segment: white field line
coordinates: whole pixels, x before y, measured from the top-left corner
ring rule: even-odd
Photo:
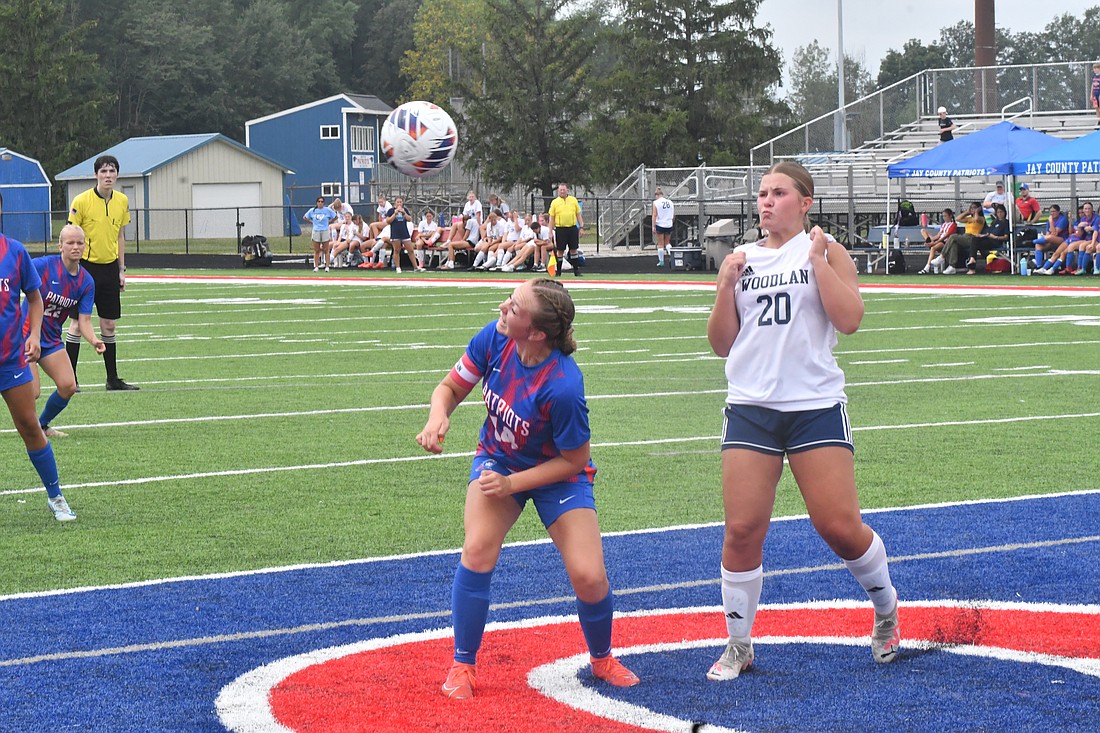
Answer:
[[[197,575],[145,580],[103,585],[18,593],[0,596],[0,602],[13,600],[59,596],[87,592],[157,586],[174,583],[247,577],[305,570],[355,566],[423,557],[458,555],[461,549],[434,550],[385,556],[292,565]],[[1075,496],[1094,496],[1100,494],[1100,489],[1084,489],[1047,494],[1030,494],[1005,498],[960,500],[860,510],[862,514],[886,514],[899,512],[1043,500]],[[602,533],[604,538],[656,534],[716,527],[721,527],[722,521],[686,525],[607,532]],[[548,544],[553,540],[546,538],[505,543],[504,547],[518,547]],[[772,523],[808,520],[807,514],[772,517]]]
[[[440,369],[353,373],[343,372],[337,374],[320,375],[314,374],[255,376],[169,380],[142,380],[142,385],[165,385],[284,380],[365,377],[419,374],[440,374]],[[954,346],[939,346],[846,350],[835,351],[838,357],[857,355],[927,352],[985,349],[994,350],[998,349],[1090,345],[1100,344],[1100,340],[1082,340],[1078,341],[1060,341]],[[605,366],[619,366],[630,364],[664,363],[670,359],[679,362],[706,360],[718,361],[722,359],[709,352],[696,352],[690,355],[671,353],[653,355],[662,358],[655,360],[637,360],[626,362],[579,362],[584,369]],[[1030,367],[995,368],[994,371],[1013,371],[1050,369],[1049,365]],[[652,341],[690,339],[705,340],[705,336],[675,336],[646,339]],[[853,362],[849,365],[883,363],[891,362]],[[464,345],[454,345],[455,350],[463,349]],[[582,346],[577,353],[590,351]],[[150,357],[145,361],[156,361],[159,359]],[[623,341],[634,341],[637,339],[619,339]],[[256,355],[237,355],[242,358]],[[174,357],[164,357],[165,361]],[[323,353],[331,353],[330,349]]]
[[[60,425],[66,429],[95,429],[195,423],[211,423],[246,420],[378,412],[395,412],[411,410],[428,410],[429,404],[411,404],[407,405],[373,406],[295,411],[238,414],[234,415],[208,415],[187,417]],[[957,382],[962,381],[1006,379],[1028,379],[1047,376],[1093,376],[1100,374],[1100,370],[1079,370],[1069,371],[1054,370],[1042,372],[970,375],[857,382],[848,383],[848,388],[871,386]],[[589,395],[586,399],[590,401],[663,397],[684,397],[726,393],[725,388],[719,389]],[[1005,422],[1045,418],[1024,417],[998,419],[991,422]],[[482,402],[476,399],[464,401],[460,406],[482,406]],[[441,370],[430,370],[426,372],[400,372],[404,374],[426,373],[439,374]],[[15,433],[15,428],[0,429],[0,434]],[[322,379],[324,375],[310,375],[313,380]],[[640,362],[620,362],[626,364]]]
[[[473,451],[456,453],[353,460],[348,461],[239,469],[123,479],[117,478],[107,481],[65,484],[65,489],[114,487],[128,485],[141,485],[165,482],[224,477],[341,468],[358,466],[470,457],[474,455]],[[901,430],[1043,421],[1080,419],[1100,417],[1100,412],[1089,413],[918,423],[858,427],[852,428],[853,432],[889,430]],[[613,448],[675,444],[702,441],[718,442],[721,436],[711,435],[642,440],[595,443],[592,448]],[[44,491],[43,487],[2,490],[0,496],[39,493]],[[414,409],[413,405],[388,409]],[[462,404],[481,405],[477,401]],[[426,404],[415,409],[427,409]],[[364,409],[384,409],[380,408],[359,408]]]
[[[421,620],[447,620],[451,614],[450,608],[431,611],[375,617],[356,618],[279,628],[273,628],[219,635],[134,644],[124,646],[45,654],[28,657],[0,660],[0,667],[23,666],[45,662],[108,657],[138,653],[154,653],[173,649],[197,647],[324,632],[342,628],[372,626]],[[891,565],[906,563],[1033,550],[1100,542],[1100,535],[1053,540],[962,548],[890,557]],[[658,593],[718,585],[720,577],[700,580],[616,589],[615,594],[621,596]],[[490,610],[510,610],[536,608],[544,606],[575,603],[574,596],[558,596],[491,604]],[[766,571],[764,577],[785,576],[844,571],[847,567],[840,562]],[[1065,604],[1048,604],[1050,612],[1076,613],[1080,606]],[[834,603],[828,603],[828,608],[839,607]],[[69,592],[79,592],[93,589],[77,589]],[[14,597],[0,597],[0,602]]]
[[[303,276],[271,277],[253,277],[208,275],[128,276],[128,283],[143,284],[191,284],[331,287],[335,285],[366,287],[400,287],[417,288],[448,287],[471,288],[514,288],[526,279],[426,277],[422,278],[382,277],[348,277],[312,278],[303,272]],[[861,291],[869,293],[959,295],[1015,295],[1033,297],[1056,296],[1070,297],[1081,296],[1095,296],[1100,293],[1100,287],[1036,286],[1023,285],[1013,286],[956,286],[936,284],[891,284],[865,283],[860,285]],[[660,281],[579,279],[567,277],[562,282],[569,290],[707,291],[714,292],[715,281]]]

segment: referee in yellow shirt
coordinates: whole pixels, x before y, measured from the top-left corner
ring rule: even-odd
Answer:
[[[95,306],[99,321],[101,338],[106,347],[103,355],[107,376],[106,389],[111,391],[138,390],[137,386],[128,384],[117,376],[115,324],[121,316],[121,293],[125,288],[125,248],[124,227],[131,222],[127,196],[114,188],[119,172],[119,161],[113,156],[106,155],[98,157],[94,163],[96,186],[74,197],[67,222],[84,228],[87,243],[80,263],[91,275],[95,285]],[[81,338],[76,321],[72,320],[66,338],[66,347],[75,375]]]
[[[569,257],[573,272],[576,277],[581,277],[579,257],[578,256],[579,238],[583,230],[584,225],[579,202],[575,197],[569,194],[568,187],[564,182],[558,185],[558,197],[554,199],[549,208],[549,215],[555,227],[555,248],[559,262],[563,259],[564,252],[568,247]],[[561,270],[560,264],[556,275],[560,278]]]

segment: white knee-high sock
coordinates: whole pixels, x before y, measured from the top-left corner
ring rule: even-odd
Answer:
[[[890,578],[887,555],[883,542],[877,533],[873,532],[873,540],[867,551],[858,559],[843,562],[867,593],[875,608],[876,613],[884,615],[892,612],[896,604],[897,595]]]
[[[724,613],[729,637],[741,641],[747,641],[751,636],[751,631],[762,588],[763,571],[762,565],[753,570],[740,572],[729,571],[723,566],[721,570],[721,587]]]

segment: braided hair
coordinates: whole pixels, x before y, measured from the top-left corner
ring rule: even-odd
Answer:
[[[546,335],[548,345],[565,355],[569,355],[576,351],[577,345],[574,337],[572,325],[575,314],[575,308],[569,292],[558,281],[548,278],[538,278],[531,281],[532,290],[538,299],[538,308],[531,313],[532,326]]]

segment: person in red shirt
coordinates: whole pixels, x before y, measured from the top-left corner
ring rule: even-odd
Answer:
[[[1020,217],[1020,223],[1033,223],[1041,211],[1041,206],[1038,200],[1030,195],[1030,191],[1029,184],[1025,183],[1020,185],[1020,193],[1016,200],[1016,204]]]

